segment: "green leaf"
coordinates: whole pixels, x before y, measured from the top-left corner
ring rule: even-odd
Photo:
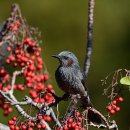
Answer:
[[[120,83],[124,85],[130,85],[130,76],[126,76],[126,77],[121,78]]]

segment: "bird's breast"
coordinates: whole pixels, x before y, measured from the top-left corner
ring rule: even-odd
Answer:
[[[78,90],[78,84],[76,79],[75,81],[75,76],[76,76],[73,72],[72,68],[63,68],[61,67],[57,69],[55,74],[56,80],[58,84],[58,85],[61,89],[67,93],[70,93],[77,94]]]

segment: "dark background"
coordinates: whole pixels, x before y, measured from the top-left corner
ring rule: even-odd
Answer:
[[[42,34],[41,38],[43,41],[42,45],[43,51],[43,58],[45,62],[51,77],[51,81],[58,95],[62,95],[63,92],[58,88],[54,79],[54,73],[57,66],[58,62],[51,57],[52,54],[56,54],[64,50],[69,50],[74,52],[77,56],[79,60],[82,67],[84,62],[87,34],[87,26],[88,0],[7,0],[0,0],[0,24],[9,16],[11,4],[15,2],[19,4],[23,15],[27,20],[28,24],[35,27],[38,27]],[[97,0],[95,6],[94,23],[93,46],[93,50],[88,82],[90,96],[93,103],[97,109],[106,114],[106,110],[105,108],[108,102],[106,97],[102,95],[103,89],[101,85],[101,79],[103,79],[111,72],[115,70],[120,68],[124,68],[129,69],[130,67],[130,5],[130,0]],[[124,101],[121,106],[121,111],[112,117],[116,120],[120,130],[128,130],[130,125],[130,93],[128,87],[124,87],[123,95]],[[7,122],[7,118],[3,118],[2,114],[2,110],[0,109],[1,116],[0,117],[0,122],[5,123]],[[59,107],[62,114],[64,111],[67,104],[63,103]],[[19,94],[20,99],[21,98]]]

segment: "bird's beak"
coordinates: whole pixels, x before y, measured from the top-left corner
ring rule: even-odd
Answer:
[[[58,55],[52,55],[52,57],[59,59],[60,59],[60,56]]]

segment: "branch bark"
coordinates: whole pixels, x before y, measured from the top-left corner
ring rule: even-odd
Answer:
[[[86,53],[84,67],[84,74],[86,79],[87,79],[90,66],[90,62],[92,50],[92,41],[93,27],[93,23],[94,19],[93,21],[94,11],[94,4],[95,4],[94,0],[89,0],[88,3],[88,8],[89,6],[88,11],[88,28],[87,39],[88,37],[87,42]]]

